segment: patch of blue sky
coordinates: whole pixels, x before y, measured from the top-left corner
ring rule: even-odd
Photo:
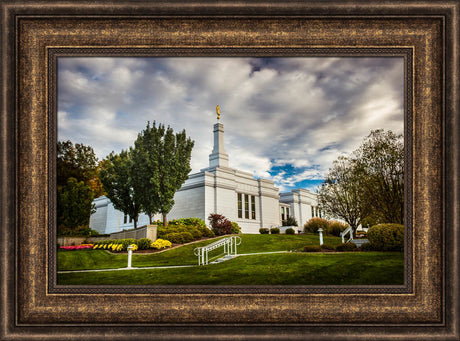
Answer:
[[[276,186],[281,187],[283,191],[289,191],[301,188],[309,190],[315,192],[318,187],[322,184],[325,179],[319,178],[319,173],[314,172],[318,170],[318,166],[308,167],[295,167],[291,164],[283,164],[285,165],[272,166],[269,172],[270,176],[274,179]],[[302,178],[302,174],[308,174],[303,177]]]
[[[301,188],[309,190],[312,192],[316,192],[316,191],[321,185],[324,181],[324,179],[315,179],[313,180],[307,179],[304,180],[299,182],[295,184],[295,187],[291,189]]]

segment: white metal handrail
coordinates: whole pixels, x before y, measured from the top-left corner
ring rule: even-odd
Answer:
[[[198,265],[207,265],[209,261],[209,252],[223,246],[225,256],[226,255],[237,255],[237,245],[241,245],[241,238],[238,236],[231,236],[219,240],[212,243],[208,245],[202,247],[198,247],[194,249],[194,253],[198,258]]]
[[[353,240],[353,230],[351,226],[350,226],[344,230],[344,231],[340,233],[342,239],[342,243],[345,243],[345,237],[349,232],[350,236],[350,237],[347,242]]]

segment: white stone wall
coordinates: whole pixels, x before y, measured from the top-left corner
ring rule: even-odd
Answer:
[[[290,205],[290,215],[294,217],[297,221],[300,229],[302,229],[305,222],[312,218],[311,209],[312,206],[317,207],[317,199],[316,194],[304,189],[297,189],[290,192],[280,194],[280,202]]]
[[[233,170],[229,168],[220,168],[216,168],[214,175],[214,184],[215,210],[213,213],[221,214],[233,221],[237,216],[236,188],[235,174]]]
[[[168,220],[193,217],[199,218],[205,220],[205,190],[203,182],[198,184],[194,184],[184,189],[177,191],[174,196],[174,200],[175,204],[167,216]]]
[[[107,223],[107,206],[111,201],[103,195],[102,197],[96,198],[93,202],[97,211],[91,215],[89,223],[89,228],[97,231],[102,234],[105,234],[105,231]]]

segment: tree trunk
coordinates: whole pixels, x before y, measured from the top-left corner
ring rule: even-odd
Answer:
[[[163,225],[165,228],[168,224],[167,219],[167,213],[162,213],[163,215]]]
[[[148,214],[149,219],[149,223],[151,226],[153,221],[152,218],[153,220],[153,215],[152,214]]]
[[[134,229],[138,228],[137,227],[137,219],[134,219]]]

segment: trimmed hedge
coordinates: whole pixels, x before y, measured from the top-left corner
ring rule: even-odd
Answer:
[[[270,234],[280,234],[280,229],[276,227],[274,228],[270,228]]]
[[[206,225],[204,226],[197,226],[197,228],[202,234],[202,236],[209,238],[213,238],[215,237],[215,233],[210,229],[206,227]]]
[[[306,252],[320,252],[321,250],[321,246],[317,245],[309,245],[305,246],[303,251]]]
[[[342,243],[338,245],[337,244],[336,249],[335,247],[336,251],[344,252],[345,251],[357,251],[357,246],[353,243]]]
[[[404,248],[404,225],[396,224],[379,224],[371,227],[367,232],[367,237],[371,245],[374,250],[383,251],[402,251]]]
[[[361,251],[375,251],[371,244],[369,243],[365,243],[361,245],[360,248]]]
[[[267,228],[260,228],[259,231],[260,234],[269,234],[269,229]]]
[[[170,241],[171,243],[178,244],[188,243],[193,241],[193,235],[189,232],[173,232],[165,235],[163,239]]]
[[[173,221],[166,227],[162,226],[158,226],[158,235],[157,233],[158,238],[170,240],[166,236],[172,233],[186,233],[186,232],[191,234],[194,240],[200,240],[203,236],[208,237],[214,237],[214,233],[206,227],[206,225],[199,224],[195,225],[182,225],[179,221],[183,219],[178,219],[177,221]],[[180,240],[180,238],[178,239],[175,240]],[[186,239],[188,240],[188,236]]]
[[[288,228],[287,230],[286,228],[285,234],[293,235],[295,234],[295,230],[292,228]]]
[[[138,249],[141,250],[149,249],[152,242],[150,239],[146,238],[142,238],[138,240],[137,240],[136,244],[138,245]]]
[[[322,244],[321,247],[323,250],[335,250],[335,247],[333,245],[327,244]]]

